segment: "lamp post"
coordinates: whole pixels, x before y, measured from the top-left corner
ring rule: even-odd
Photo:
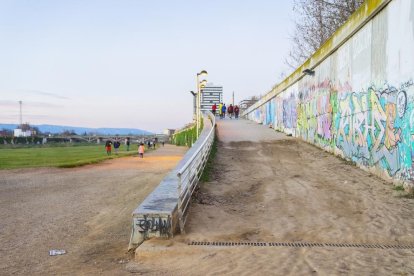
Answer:
[[[206,80],[201,80],[203,81],[199,82],[198,100],[198,111],[197,115],[198,120],[197,135],[197,139],[199,136],[199,129],[201,126],[201,111],[202,93],[202,89],[206,86],[207,82]]]
[[[199,80],[199,76],[204,76],[208,75],[207,71],[203,70],[199,73],[198,72],[196,76],[197,92],[197,104],[196,125],[197,131],[196,129],[197,136],[197,140],[199,136],[199,130],[201,117],[200,116],[201,110],[200,112],[201,102],[201,93],[200,89],[202,85],[204,88],[207,82],[208,81],[204,80],[201,83]]]
[[[197,93],[193,92],[195,91],[190,91],[190,92],[193,96],[193,121],[197,120],[196,118],[197,102]]]

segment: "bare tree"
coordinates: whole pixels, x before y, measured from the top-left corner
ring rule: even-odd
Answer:
[[[351,14],[357,10],[364,0],[294,0],[294,9],[296,16],[294,32],[292,36],[292,49],[285,61],[287,65],[288,65],[294,69],[300,65],[325,43],[328,38],[348,19]]]

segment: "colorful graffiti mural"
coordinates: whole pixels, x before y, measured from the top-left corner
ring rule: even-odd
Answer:
[[[287,132],[286,129],[294,129],[299,137],[351,160],[364,167],[377,167],[387,172],[390,177],[397,177],[406,180],[414,180],[414,165],[412,161],[414,154],[414,84],[412,80],[405,82],[398,86],[387,84],[381,87],[370,86],[364,91],[353,91],[351,86],[347,83],[335,86],[328,79],[320,83],[312,85],[305,85],[303,89],[297,92],[283,93],[270,101],[254,112],[254,116],[249,115],[249,119],[262,123],[268,124],[272,123],[275,129]]]
[[[275,123],[275,109],[274,100],[271,100],[267,102],[265,107],[266,117],[265,117],[266,119],[265,124],[268,125],[272,125],[272,127]]]
[[[374,166],[378,165],[388,171],[389,176],[393,176],[400,170],[405,178],[412,172],[411,152],[410,117],[413,111],[413,101],[408,102],[406,89],[413,84],[408,82],[409,86],[405,85],[398,89],[392,86],[387,85],[382,88],[378,89],[372,86],[365,91],[358,93],[353,92],[344,94],[339,96],[338,101],[337,120],[335,124],[337,131],[335,144],[337,148],[342,150],[345,157],[351,158],[352,160],[365,166]]]
[[[299,92],[299,103],[297,107],[298,119],[297,124],[299,136],[303,139],[310,142],[318,144],[322,146],[327,146],[331,144],[332,134],[332,120],[333,116],[332,107],[335,103],[331,103],[336,99],[335,91],[332,91],[332,86],[329,80],[323,82],[316,85],[305,86],[304,90]]]
[[[270,110],[271,104],[254,105],[246,111],[248,119],[267,124],[274,115],[274,129],[293,135],[333,153],[353,161],[359,166],[367,168],[381,177],[414,182],[414,85],[414,25],[413,16],[414,0],[392,0],[383,7],[376,9],[372,17],[367,17],[357,25],[350,21],[333,36],[330,43],[325,44],[306,62],[287,78],[272,89],[264,99],[273,97],[274,113]],[[313,69],[313,75],[302,74],[307,69]],[[345,29],[348,35],[344,35]]]

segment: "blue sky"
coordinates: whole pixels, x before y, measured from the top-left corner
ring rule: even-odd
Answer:
[[[292,1],[247,0],[193,1],[86,1],[0,0],[0,123],[18,123],[18,101],[23,100],[23,120],[33,124],[59,124],[90,127],[122,127],[139,128],[158,132],[165,128],[178,128],[192,120],[192,97],[189,91],[196,88],[195,74],[203,68],[209,72],[206,80],[224,86],[224,100],[229,103],[234,90],[236,103],[249,96],[266,93],[280,78],[280,74],[287,70],[284,60],[289,50],[290,42],[289,38],[293,27]]]

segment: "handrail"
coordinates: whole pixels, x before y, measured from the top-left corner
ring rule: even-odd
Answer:
[[[187,213],[192,194],[196,188],[208,159],[214,141],[215,121],[215,116],[210,112],[205,112],[205,118],[209,117],[211,121],[211,127],[209,130],[207,125],[205,122],[203,131],[196,142],[193,146],[195,150],[177,172],[178,182],[177,190],[178,198],[178,214],[180,230],[181,233],[185,233],[184,226],[186,221]],[[207,129],[208,133],[206,133]]]
[[[215,116],[210,112],[207,113],[211,113],[207,115],[209,116],[211,121],[212,121],[212,127],[209,132],[207,136],[203,141],[201,145],[198,147],[196,151],[193,155],[183,166],[178,172],[177,175],[178,176],[182,175],[183,173],[193,161],[198,153],[200,152],[203,147],[207,142],[209,137],[211,136],[214,131],[215,125]]]
[[[205,121],[203,129],[197,140],[187,152],[179,163],[144,200],[133,212],[132,230],[129,247],[131,249],[137,246],[150,237],[172,237],[178,228],[184,233],[184,228],[191,200],[191,196],[196,188],[208,159],[214,140],[215,116],[209,111],[204,114]]]

